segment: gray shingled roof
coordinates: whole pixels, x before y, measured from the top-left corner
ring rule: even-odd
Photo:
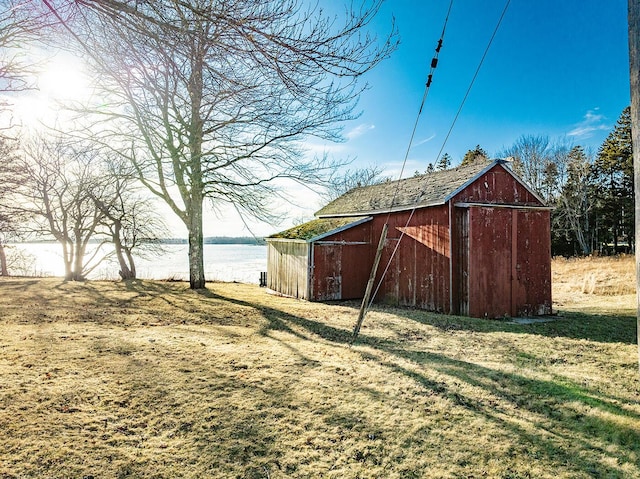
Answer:
[[[367,215],[376,213],[442,204],[454,193],[501,161],[496,160],[488,162],[479,162],[469,165],[441,171],[435,171],[431,173],[397,181],[387,182],[370,186],[354,188],[316,212],[316,217],[329,217],[353,215]]]
[[[266,239],[290,239],[310,241],[315,241],[327,236],[338,232],[369,220],[372,218],[359,216],[357,217],[349,217],[329,218],[315,219],[306,223],[299,225],[282,232],[271,235]]]

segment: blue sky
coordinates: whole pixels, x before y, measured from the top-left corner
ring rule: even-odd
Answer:
[[[629,104],[629,80],[626,0],[562,0],[512,0],[465,105],[444,149],[458,163],[466,151],[479,144],[492,156],[496,156],[523,134],[546,135],[552,140],[565,139],[569,142],[597,149],[614,125],[623,108]],[[378,165],[394,175],[399,173],[397,166],[404,157],[423,93],[431,59],[449,6],[449,0],[414,1],[404,0],[387,0],[376,20],[375,29],[383,35],[394,15],[402,43],[394,55],[368,75],[369,90],[362,95],[359,108],[363,112],[360,118],[346,125],[347,142],[331,149],[336,155],[357,159],[353,166]],[[421,117],[405,174],[424,169],[435,160],[505,5],[503,0],[456,0],[453,4],[433,83]]]
[[[467,100],[443,151],[452,155],[454,166],[460,162],[465,152],[479,144],[494,158],[523,135],[545,135],[552,141],[564,141],[596,150],[613,127],[621,112],[630,103],[626,0],[512,0]],[[330,145],[312,144],[315,153],[324,150],[338,159],[353,159],[352,168],[376,165],[394,180],[398,178],[422,97],[430,65],[449,5],[449,0],[387,0],[373,26],[381,37],[388,31],[394,16],[401,42],[394,54],[365,77],[370,87],[361,97],[358,107],[362,114],[359,118],[344,125],[345,143]],[[437,68],[408,158],[403,177],[425,169],[437,156],[505,5],[505,0],[454,0]],[[267,235],[290,226],[304,218],[311,219],[323,202],[307,190],[294,188],[290,191],[295,205],[288,205],[288,219],[282,225],[252,225],[254,234]],[[205,230],[226,231],[228,235],[249,233],[231,214],[205,225]],[[332,0],[335,5],[344,5],[344,0]]]

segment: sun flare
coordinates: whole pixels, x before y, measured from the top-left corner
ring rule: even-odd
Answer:
[[[12,118],[24,126],[37,129],[47,125],[66,123],[76,116],[69,108],[88,103],[92,97],[93,90],[85,66],[81,60],[69,55],[59,54],[52,57],[44,58],[40,57],[38,64],[39,68],[30,81],[36,87],[7,98],[7,102],[13,105],[12,110]]]
[[[41,93],[50,99],[56,101],[81,101],[89,96],[89,91],[88,80],[82,64],[79,60],[69,57],[59,56],[52,59],[45,67],[38,76],[38,88]]]

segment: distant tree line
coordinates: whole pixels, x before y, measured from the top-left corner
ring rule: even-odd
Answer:
[[[205,244],[230,245],[244,244],[251,245],[265,245],[267,241],[263,238],[257,238],[250,236],[235,237],[219,236],[214,237],[204,237],[203,242]],[[165,238],[157,241],[162,244],[188,244],[188,240],[185,238]]]

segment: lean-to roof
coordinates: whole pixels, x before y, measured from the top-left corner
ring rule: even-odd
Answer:
[[[277,239],[302,240],[310,242],[319,240],[330,235],[334,234],[370,220],[372,218],[359,216],[357,217],[348,217],[326,218],[315,219],[306,223],[294,227],[279,233],[270,236],[266,239]]]

